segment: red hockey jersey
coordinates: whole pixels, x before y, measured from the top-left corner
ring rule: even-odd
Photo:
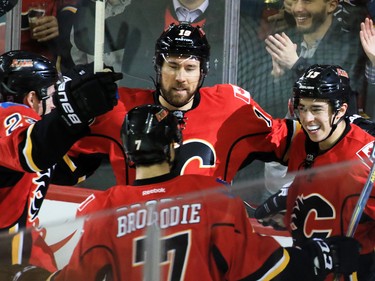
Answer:
[[[159,177],[158,182],[151,183],[148,179],[134,182],[137,184],[143,183],[139,186],[115,186],[102,193],[94,194],[81,204],[79,211],[81,215],[105,209],[105,213],[89,216],[85,223],[81,238],[67,266],[60,271],[53,280],[86,280],[102,280],[103,274],[110,274],[114,280],[142,280],[145,263],[148,254],[146,246],[146,228],[151,225],[155,225],[160,229],[161,251],[160,272],[163,280],[239,280],[243,278],[247,280],[257,280],[273,276],[283,270],[288,262],[288,255],[273,238],[260,236],[253,232],[241,200],[228,194],[225,189],[210,188],[218,185],[214,178],[197,175],[186,175],[172,178],[168,175]]]
[[[32,141],[27,137],[24,151],[19,151],[19,147],[25,135],[29,135],[33,125],[31,125],[41,118],[35,111],[25,106],[8,103],[1,103],[0,119],[4,121],[0,123],[0,174],[2,175],[0,193],[1,202],[0,207],[1,218],[0,221],[0,228],[5,228],[13,225],[24,212],[24,208],[29,196],[36,196],[39,192],[39,197],[45,194],[49,181],[51,170],[43,171],[38,171],[32,156]],[[30,219],[35,218],[36,214],[32,214],[41,206],[32,199],[33,205],[28,208],[28,212]],[[35,168],[35,173],[24,173],[25,165],[29,166],[30,171]]]
[[[6,102],[0,104],[0,147],[0,233],[16,233],[24,227],[38,226],[38,213],[41,207],[56,167],[61,166],[67,167],[63,170],[73,174],[77,165],[73,164],[72,159],[64,155],[72,144],[80,137],[86,134],[88,130],[78,131],[74,134],[69,134],[64,128],[57,111],[53,111],[42,118],[32,109],[20,104]],[[19,263],[28,259],[30,255],[30,240],[25,237],[9,237],[9,244],[2,240],[0,255],[0,263]],[[51,265],[42,265],[51,270],[56,269],[51,261]],[[48,260],[41,257],[39,252],[38,260]],[[21,232],[20,236],[25,235]]]
[[[306,174],[298,174],[288,191],[287,203],[286,224],[289,228],[295,243],[299,245],[303,244],[307,239],[316,237],[323,238],[338,235],[345,235],[355,206],[369,174],[369,168],[372,164],[369,158],[373,144],[374,138],[352,123],[351,128],[343,138],[329,150],[317,156],[312,167],[317,171]],[[362,244],[361,253],[366,254],[373,252],[375,245],[375,189],[373,189],[363,215],[354,236]],[[307,136],[301,131],[296,137],[292,144],[289,161],[290,172],[299,170],[306,157],[305,142]],[[341,162],[335,168],[332,164]]]
[[[181,174],[198,174],[214,176],[230,182],[240,168],[255,159],[271,161],[282,161],[291,140],[296,130],[296,124],[293,120],[274,119],[261,108],[251,97],[250,93],[239,87],[228,84],[221,84],[216,86],[201,88],[195,102],[196,106],[190,110],[180,113],[184,114],[183,144],[178,150],[176,170]],[[126,112],[138,105],[158,103],[154,91],[141,89],[119,88],[119,98],[121,102],[117,107],[117,112],[110,112],[103,116],[98,117],[97,120],[105,118],[110,122],[102,122],[102,126],[107,128],[105,134],[96,129],[94,124],[91,128],[92,132],[98,131],[104,138],[116,140],[113,144],[116,151],[121,140],[119,132]],[[124,167],[123,162],[117,160],[117,164],[112,163],[118,183],[131,183],[131,180],[125,181],[123,172]],[[81,141],[79,151],[90,150],[90,146]],[[96,149],[101,149],[98,142]]]

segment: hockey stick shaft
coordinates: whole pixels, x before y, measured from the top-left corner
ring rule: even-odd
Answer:
[[[105,1],[103,0],[96,0],[95,15],[95,32],[94,55],[94,73],[98,72],[103,71],[104,64],[103,60],[104,52],[104,42],[105,20]]]
[[[372,165],[366,182],[363,188],[356,205],[353,212],[347,231],[346,236],[351,237],[353,237],[358,225],[365,207],[372,191],[375,180],[375,141],[374,144],[370,157],[371,162],[372,160]]]

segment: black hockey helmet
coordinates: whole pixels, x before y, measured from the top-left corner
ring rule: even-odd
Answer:
[[[138,164],[147,165],[161,162],[166,160],[170,162],[170,145],[173,141],[181,145],[182,135],[179,127],[177,118],[165,108],[159,105],[151,104],[153,105],[145,105],[136,107],[129,111],[126,116],[123,124],[121,132],[124,148],[131,165],[133,164],[138,165]]]
[[[329,101],[333,108],[334,112],[338,110],[343,103],[348,103],[352,92],[350,85],[350,80],[347,72],[341,67],[337,65],[320,65],[316,64],[309,67],[305,72],[295,83],[293,88],[294,106],[295,110],[298,107],[300,98],[306,98],[321,99]]]
[[[181,56],[193,56],[200,60],[201,75],[200,80],[200,85],[202,84],[204,79],[207,74],[209,69],[210,47],[203,29],[199,26],[195,27],[187,22],[182,22],[177,25],[173,23],[163,32],[156,42],[155,50],[154,63],[155,69],[157,73],[157,82],[159,85],[160,79],[160,71],[165,57],[171,54]]]
[[[0,90],[4,101],[13,101],[19,103],[23,103],[23,99],[25,94],[30,91],[35,91],[40,100],[47,98],[47,88],[54,84],[58,81],[59,76],[55,66],[44,56],[25,51],[10,51],[0,55]]]

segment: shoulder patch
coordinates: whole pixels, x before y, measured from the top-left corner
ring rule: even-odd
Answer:
[[[247,104],[250,104],[251,100],[251,96],[249,92],[240,87],[231,84],[231,85],[233,89],[234,97],[235,97],[242,100],[243,101]]]
[[[373,142],[370,142],[363,147],[356,153],[357,155],[365,165],[369,168],[371,168],[372,164],[372,162],[370,158],[370,156],[372,152],[373,144],[374,146]]]

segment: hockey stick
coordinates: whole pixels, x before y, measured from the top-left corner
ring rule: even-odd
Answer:
[[[103,67],[104,65],[103,61],[104,51],[104,41],[105,19],[105,1],[103,0],[96,0],[95,17],[95,32],[94,55],[94,73],[98,72],[103,71]]]
[[[353,237],[363,212],[368,200],[374,184],[375,180],[375,141],[374,143],[370,157],[370,160],[373,162],[366,182],[363,188],[355,207],[351,218],[349,224],[347,231],[346,236],[351,237]]]

